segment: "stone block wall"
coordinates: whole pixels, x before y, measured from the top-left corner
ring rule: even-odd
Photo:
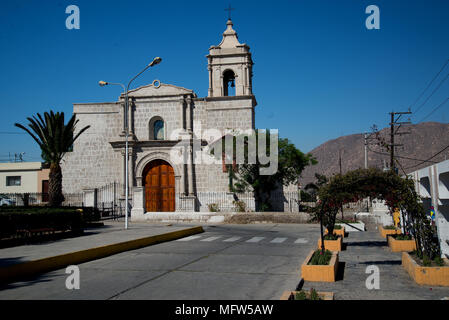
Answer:
[[[74,113],[79,121],[76,126],[78,130],[88,125],[92,126],[82,134],[75,142],[73,152],[67,152],[61,164],[63,176],[63,192],[68,193],[75,193],[82,192],[83,189],[100,187],[114,181],[122,183],[123,179],[121,172],[123,158],[119,152],[115,152],[109,142],[111,140],[118,137],[122,130],[123,121],[119,103],[100,103],[98,104],[74,104]]]

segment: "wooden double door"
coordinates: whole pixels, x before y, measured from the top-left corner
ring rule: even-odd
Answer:
[[[146,208],[146,212],[170,212],[175,211],[175,180],[174,171],[170,164],[162,160],[154,160],[148,164],[144,171],[145,192]]]

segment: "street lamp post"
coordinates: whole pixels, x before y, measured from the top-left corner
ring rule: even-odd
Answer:
[[[148,68],[160,63],[162,59],[159,57],[157,57],[140,72],[129,81],[126,88],[122,83],[111,83],[103,81],[99,81],[99,85],[103,87],[107,85],[118,85],[122,87],[124,91],[125,99],[124,121],[125,137],[125,229],[128,229],[128,212],[129,190],[129,165],[128,144],[129,132],[128,109],[128,94],[129,88],[132,82],[139,76],[148,69]]]

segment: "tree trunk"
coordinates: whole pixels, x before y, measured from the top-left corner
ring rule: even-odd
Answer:
[[[49,206],[53,207],[57,207],[61,206],[62,202],[64,201],[64,197],[62,193],[62,171],[59,163],[51,163],[50,168],[48,188],[49,202]]]

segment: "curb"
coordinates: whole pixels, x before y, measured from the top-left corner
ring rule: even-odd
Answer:
[[[20,278],[27,277],[63,268],[69,265],[78,264],[102,258],[119,253],[144,247],[164,242],[169,241],[204,232],[203,228],[199,226],[148,237],[103,246],[69,253],[22,263],[0,268],[0,283],[3,284],[11,283]]]

